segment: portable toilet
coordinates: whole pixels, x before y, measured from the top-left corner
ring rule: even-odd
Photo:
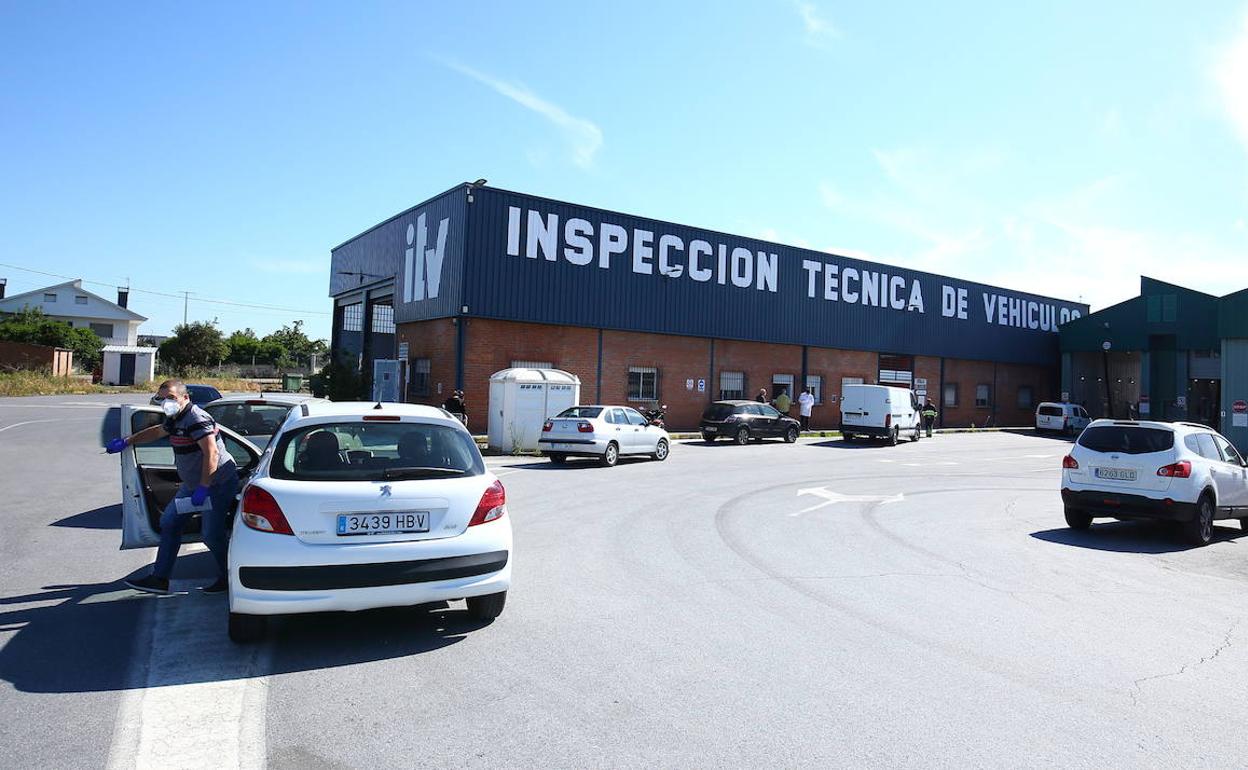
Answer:
[[[511,368],[494,373],[490,379],[489,400],[488,443],[491,448],[506,452],[537,449],[542,427],[547,418],[579,403],[580,381],[577,376],[565,371],[553,369]]]

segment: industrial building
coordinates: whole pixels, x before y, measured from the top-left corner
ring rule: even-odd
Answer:
[[[332,249],[330,293],[334,301],[332,347],[336,360],[360,367],[368,379],[377,360],[399,359],[405,400],[438,405],[454,389],[464,389],[474,429],[483,429],[490,375],[511,367],[561,368],[578,376],[584,402],[667,404],[670,427],[692,428],[709,401],[814,389],[813,428],[839,426],[838,397],[845,383],[882,383],[909,386],[938,405],[943,426],[1031,424],[1036,403],[1059,396],[1059,326],[1089,313],[1083,304],[987,286],[978,283],[487,187],[480,183],[462,184],[386,220]]]

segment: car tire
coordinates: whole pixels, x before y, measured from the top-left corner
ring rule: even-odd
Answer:
[[[228,634],[231,641],[237,644],[245,644],[258,641],[264,637],[268,619],[264,616],[230,612],[228,618]]]
[[[610,442],[604,452],[600,460],[600,464],[605,467],[612,467],[617,464],[619,457],[619,450],[618,445],[614,442]]]
[[[466,602],[468,613],[473,620],[486,622],[494,620],[501,615],[505,605],[507,591],[475,597],[467,597]]]
[[[845,442],[853,442],[856,438],[854,434],[850,433],[842,433],[842,440]]]
[[[663,461],[667,459],[670,451],[670,447],[668,441],[665,439],[660,439],[656,445],[656,450],[651,457],[657,461]]]
[[[888,446],[897,446],[899,439],[899,430],[895,425],[891,430],[888,437]]]
[[[1214,508],[1213,500],[1209,494],[1204,494],[1197,503],[1195,516],[1189,521],[1183,523],[1184,539],[1191,544],[1197,546],[1207,545],[1212,539],[1212,535]]]
[[[920,441],[922,437],[922,430],[921,426],[916,426],[912,440],[913,443],[916,443]]]
[[[716,442],[717,436],[707,434],[703,433],[702,436],[703,441],[708,444],[712,444]]]
[[[751,437],[749,429],[743,426],[737,432],[734,437],[735,442],[739,445],[745,445],[749,443]]]
[[[1093,516],[1083,511],[1067,507],[1065,510],[1065,520],[1069,528],[1075,530],[1085,531],[1089,529],[1091,525]]]
[[[555,453],[548,455],[552,463],[561,465],[566,463],[567,459],[567,455],[560,453]]]
[[[790,426],[784,435],[785,442],[791,444],[796,442],[799,436],[799,430],[795,427]]]

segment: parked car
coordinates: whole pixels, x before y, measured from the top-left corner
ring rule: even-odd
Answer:
[[[221,393],[214,387],[208,385],[198,384],[186,384],[187,393],[193,403],[198,406],[203,406],[221,398]],[[150,400],[150,404],[155,405],[159,405],[159,399],[154,395]]]
[[[220,428],[227,450],[239,465],[244,485],[232,527],[229,573],[229,637],[239,643],[262,637],[268,616],[292,613],[355,610],[465,599],[470,616],[489,621],[502,613],[511,577],[512,534],[502,483],[487,469],[471,436],[461,423],[435,407],[400,404],[308,402],[277,431],[269,454],[228,428]],[[167,440],[122,451],[123,509],[122,548],[156,546],[160,514],[179,486]],[[123,433],[132,433],[163,418],[159,411],[147,406],[122,406]],[[183,541],[198,539],[199,522],[192,520]]]
[[[1039,404],[1036,411],[1035,424],[1037,430],[1060,432],[1069,435],[1076,435],[1089,425],[1091,418],[1082,406],[1066,402],[1045,402]]]
[[[263,449],[287,418],[292,409],[304,403],[329,403],[324,399],[314,398],[308,395],[293,393],[263,393],[259,396],[245,394],[221,397],[203,408],[220,425],[227,427]]]
[[[850,384],[844,386],[840,405],[842,417],[841,431],[844,441],[851,441],[859,437],[884,438],[894,447],[903,435],[915,443],[922,438],[921,405],[916,394],[908,388],[880,385]]]
[[[665,460],[670,452],[670,436],[664,428],[652,424],[636,410],[629,407],[608,405],[586,405],[571,407],[544,422],[539,447],[554,463],[562,464],[571,456],[583,456],[596,457],[603,466],[612,467],[625,455],[647,455],[659,461]]]
[[[712,403],[703,413],[699,427],[703,440],[710,443],[721,437],[731,439],[741,446],[752,440],[759,441],[765,438],[783,438],[786,443],[795,443],[800,434],[800,424],[797,420],[782,414],[770,405],[754,401],[734,400],[723,400]]]
[[[1084,429],[1070,453],[1064,458],[1061,493],[1069,528],[1087,530],[1095,517],[1110,517],[1123,520],[1154,519],[1179,522],[1188,541],[1201,546],[1211,541],[1213,520],[1239,517],[1241,527],[1248,529],[1248,466],[1230,441],[1206,426],[1196,424],[1097,419]]]

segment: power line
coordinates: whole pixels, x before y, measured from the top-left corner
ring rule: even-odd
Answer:
[[[246,308],[313,315],[333,315],[328,311],[319,311],[285,307],[272,305],[239,302],[228,300],[197,296],[188,292],[172,293],[130,287],[129,291],[175,299],[185,302],[192,298],[194,301]],[[69,280],[80,280],[84,283],[101,286],[114,287],[117,283],[113,283],[82,278],[76,279],[70,276],[32,269],[7,263],[0,262],[0,267],[5,267],[51,277]]]

